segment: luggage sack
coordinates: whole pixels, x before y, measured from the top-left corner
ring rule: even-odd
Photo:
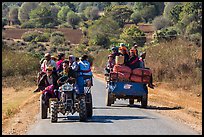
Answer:
[[[130,77],[130,80],[134,82],[142,83],[146,83],[146,84],[150,83],[150,76],[141,76],[132,74]]]
[[[129,81],[130,75],[130,73],[122,72],[111,72],[110,75],[110,79],[112,80],[116,80],[123,81],[126,80],[124,81]]]
[[[135,75],[142,76],[151,76],[152,73],[150,69],[138,68],[134,68],[136,69],[133,69],[132,73]]]
[[[114,65],[113,70],[113,72],[118,72],[127,73],[131,73],[132,72],[131,68],[127,67],[129,66],[119,65]]]

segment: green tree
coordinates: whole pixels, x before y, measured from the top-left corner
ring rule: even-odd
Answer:
[[[88,29],[88,38],[90,39],[89,44],[90,45],[98,45],[104,48],[109,48],[109,43],[110,45],[111,39],[115,38],[118,39],[119,39],[119,33],[120,35],[119,27],[118,23],[110,17],[103,17],[98,20],[91,26]]]
[[[148,5],[150,6],[145,6],[139,13],[141,14],[142,18],[144,18],[145,21],[148,22],[154,19],[154,18],[157,14],[156,9],[154,5]]]
[[[21,6],[19,10],[18,19],[19,19],[21,23],[23,23],[29,20],[30,19],[30,15],[29,15],[32,10],[36,8],[37,8],[38,4],[38,2],[24,2]]]
[[[55,21],[53,16],[52,18],[51,9],[47,9],[46,7],[42,6],[43,7],[39,6],[34,10],[32,10],[30,14],[30,18],[34,23],[36,27],[50,27],[51,24],[51,26],[54,25],[56,23],[56,19]]]
[[[190,23],[186,28],[186,34],[188,35],[192,34],[199,33],[201,34],[202,32],[202,28],[201,24],[200,26],[198,22],[194,21]]]
[[[95,6],[100,10],[98,11],[102,11],[107,7],[111,5],[111,3],[109,2],[95,2],[94,1],[93,6]]]
[[[8,18],[9,8],[5,3],[4,1],[2,4],[2,18]]]
[[[146,22],[150,21],[154,19],[154,17],[158,16],[162,14],[164,9],[164,2],[135,2],[134,7],[133,5],[134,12],[141,15],[143,17]]]
[[[91,20],[95,20],[99,18],[99,9],[96,7],[91,6],[87,7],[84,11],[84,12],[87,18]]]
[[[7,26],[7,19],[6,18],[2,18],[2,30],[6,24]]]
[[[69,8],[70,9],[75,12],[77,11],[75,4],[75,1],[74,3],[72,2],[51,2],[55,4],[53,5],[56,5],[62,7],[64,6]],[[76,1],[76,3],[77,3],[77,2]]]
[[[157,18],[156,16],[152,22],[152,24],[156,29],[157,30],[158,30],[169,27],[170,25],[171,27],[171,21],[163,16],[157,16]]]
[[[67,17],[67,13],[72,10],[68,7],[66,6],[64,6],[62,7],[61,8],[57,15],[60,22],[64,23],[65,21],[66,23]]]
[[[172,17],[170,13],[170,12],[173,8],[173,7],[177,5],[181,5],[183,3],[179,2],[166,2],[165,5],[164,9],[163,16],[171,20],[171,16]]]
[[[110,17],[114,18],[112,19],[119,23],[119,26],[122,28],[125,24],[126,20],[130,19],[130,17],[133,12],[128,6],[118,5],[120,6],[112,6],[106,9],[105,16]]]
[[[186,33],[188,35],[193,33],[191,32],[196,33],[201,33],[202,27],[202,2],[186,2],[183,7],[182,10],[182,12],[180,12],[179,17],[178,25],[180,29],[184,34]],[[196,28],[191,28],[194,26]],[[198,32],[195,32],[196,31]]]
[[[128,26],[124,28],[122,34],[120,35],[120,39],[125,43],[130,43],[128,44],[133,45],[135,43],[139,46],[144,46],[144,45],[146,41],[146,37],[143,31],[139,30],[139,28],[135,25],[131,25],[129,28]]]
[[[196,15],[195,18],[196,16],[195,20],[198,21],[202,19],[202,2],[189,2],[185,3],[185,4],[183,8],[183,11],[180,16],[180,18],[184,18],[182,17],[192,14]]]
[[[80,13],[84,11],[88,6],[92,6],[87,2],[81,2],[78,7],[78,12]]]
[[[80,21],[80,17],[75,13],[72,11],[71,11],[67,13],[67,21],[72,27],[74,30],[76,27],[76,25],[78,25]]]
[[[12,24],[13,25],[20,24],[20,21],[18,19],[18,7],[12,7],[9,12],[9,19]]]
[[[142,17],[140,13],[136,12],[138,13],[135,12],[133,13],[132,13],[131,17],[130,17],[134,23],[136,25],[141,22],[144,22],[145,21]]]
[[[179,16],[182,11],[182,10],[184,6],[182,5],[175,5],[170,11],[169,16],[171,20],[172,18],[172,20],[174,24],[178,23],[180,17]]]

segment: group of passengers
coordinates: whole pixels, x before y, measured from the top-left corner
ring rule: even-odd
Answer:
[[[71,82],[71,83],[75,84],[77,90],[79,95],[83,95],[84,93],[84,85],[85,81],[84,80],[84,76],[88,76],[86,80],[92,80],[92,76],[91,65],[89,61],[88,60],[88,56],[84,55],[80,58],[78,58],[73,55],[69,55],[68,59],[65,59],[65,54],[63,53],[59,53],[57,58],[49,53],[44,54],[44,59],[40,61],[41,65],[41,70],[38,74],[37,79],[37,88],[32,92],[39,92],[47,89],[52,86],[54,90],[58,89],[60,86],[67,82]]]
[[[124,56],[124,65],[127,66],[133,70],[133,69],[138,68],[143,68],[148,69],[150,68],[146,68],[145,65],[144,60],[146,56],[146,52],[141,52],[139,57],[138,53],[139,55],[138,51],[138,47],[135,43],[134,45],[129,51],[127,47],[126,47],[124,43],[121,43],[119,47],[112,47],[111,51],[113,52],[108,56],[108,60],[105,68],[105,74],[108,74],[113,71],[113,68],[115,64],[115,60],[116,56]],[[150,88],[154,88],[154,86],[152,82],[153,80],[151,75],[150,82],[150,84],[148,85]]]

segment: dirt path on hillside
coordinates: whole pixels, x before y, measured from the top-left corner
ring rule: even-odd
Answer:
[[[189,126],[201,134],[202,134],[202,96],[197,96],[193,94],[188,94],[187,95],[185,91],[173,91],[167,90],[166,85],[162,84],[158,86],[153,90],[149,89],[148,105],[147,109],[158,112],[159,113],[170,117]],[[15,114],[12,118],[8,119],[4,119],[2,125],[2,134],[5,135],[11,134],[16,135],[24,135],[27,130],[29,125],[33,124],[37,119],[36,115],[39,113],[39,101],[40,93],[36,93],[26,101],[21,107],[21,109],[19,113]],[[101,79],[105,79],[100,75],[98,75],[94,77],[96,77]],[[36,87],[32,87],[29,89],[33,89]],[[7,92],[5,88],[3,92]],[[25,91],[23,92],[28,92],[28,91],[24,89]]]

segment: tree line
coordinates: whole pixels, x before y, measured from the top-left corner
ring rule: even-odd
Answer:
[[[116,42],[138,43],[139,46],[144,46],[146,39],[144,33],[137,28],[138,23],[150,23],[155,27],[154,40],[153,42],[157,42],[174,38],[179,35],[183,36],[187,39],[196,43],[199,45],[202,43],[202,2],[2,2],[2,29],[4,25],[19,25],[23,28],[43,28],[64,27],[69,27],[74,29],[79,28],[81,29],[84,35],[83,41],[85,45],[98,45],[104,48],[108,48],[111,43]],[[128,28],[124,25],[128,23],[136,25]]]

